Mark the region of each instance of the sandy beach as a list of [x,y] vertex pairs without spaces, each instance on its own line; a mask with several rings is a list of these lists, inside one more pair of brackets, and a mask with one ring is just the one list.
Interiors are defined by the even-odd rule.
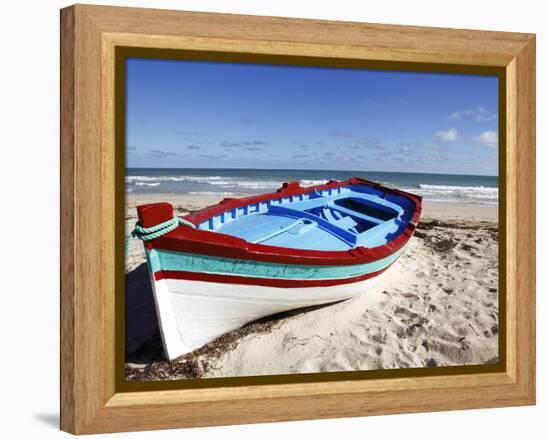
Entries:
[[[128,380],[157,380],[264,375],[337,371],[386,369],[495,363],[498,359],[498,214],[496,206],[467,204],[425,202],[417,231],[404,253],[379,284],[359,297],[332,305],[294,311],[263,319],[231,332],[193,352],[170,362],[163,359],[162,347],[142,244],[135,241],[127,257],[126,274],[126,376]],[[166,195],[161,200],[171,202],[179,216],[215,203],[227,195]],[[136,205],[159,201],[160,195],[136,195],[129,193],[127,200],[127,231],[131,230],[136,221]]]

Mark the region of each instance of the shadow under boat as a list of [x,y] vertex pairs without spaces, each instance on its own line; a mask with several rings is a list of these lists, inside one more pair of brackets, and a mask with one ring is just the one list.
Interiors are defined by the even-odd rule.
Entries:
[[[125,283],[125,355],[126,363],[145,364],[166,360],[164,353],[154,300],[147,264],[145,262],[126,274]],[[211,350],[220,350],[220,340],[229,347],[235,341],[251,333],[257,332],[261,333],[268,332],[275,324],[283,319],[297,316],[342,302],[338,301],[330,303],[311,306],[291,310],[267,316],[247,324],[218,338],[197,350],[205,353]]]

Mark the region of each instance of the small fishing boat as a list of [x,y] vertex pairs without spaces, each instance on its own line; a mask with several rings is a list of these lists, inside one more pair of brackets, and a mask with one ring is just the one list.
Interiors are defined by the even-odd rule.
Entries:
[[196,349],[229,331],[265,316],[297,308],[340,301],[366,292],[399,257],[414,232],[420,216],[422,199],[418,196],[359,178],[351,179],[302,188],[298,182],[286,183],[274,193],[238,199],[226,198],[218,204],[190,214],[182,218],[175,216],[171,205],[165,202],[138,206],[138,223],[133,234],[143,240],[154,293],[158,319],[166,356],[172,359]]

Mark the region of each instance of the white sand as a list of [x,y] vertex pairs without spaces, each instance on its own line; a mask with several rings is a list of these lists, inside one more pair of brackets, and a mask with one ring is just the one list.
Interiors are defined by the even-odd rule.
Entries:
[[[352,370],[363,370],[493,363],[498,357],[498,240],[496,207],[425,202],[420,227],[401,257],[377,286],[354,299],[261,323],[231,333],[199,350],[176,361],[180,366],[178,373],[166,374],[167,362],[159,361],[162,356],[154,317],[148,315],[151,311],[150,289],[145,273],[142,246],[135,244],[128,259],[127,269],[130,288],[127,297],[130,327],[127,344],[130,378],[135,379],[174,379],[199,376],[203,377],[242,376]],[[190,196],[166,196],[165,200],[174,204],[180,214],[217,202],[218,197]],[[130,196],[128,202],[128,224],[135,222],[135,205],[152,201],[146,197]],[[144,372],[143,366],[146,362],[155,366]]]

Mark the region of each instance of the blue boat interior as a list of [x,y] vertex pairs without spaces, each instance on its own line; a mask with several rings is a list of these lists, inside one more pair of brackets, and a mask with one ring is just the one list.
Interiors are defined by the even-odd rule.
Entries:
[[288,248],[328,251],[348,250],[359,246],[371,248],[386,244],[401,234],[410,222],[415,208],[415,203],[407,197],[392,193],[367,185],[353,185],[310,192],[292,196],[283,196],[278,199],[265,201],[229,210],[213,217],[197,226],[203,230],[208,230],[241,238],[249,242]]

